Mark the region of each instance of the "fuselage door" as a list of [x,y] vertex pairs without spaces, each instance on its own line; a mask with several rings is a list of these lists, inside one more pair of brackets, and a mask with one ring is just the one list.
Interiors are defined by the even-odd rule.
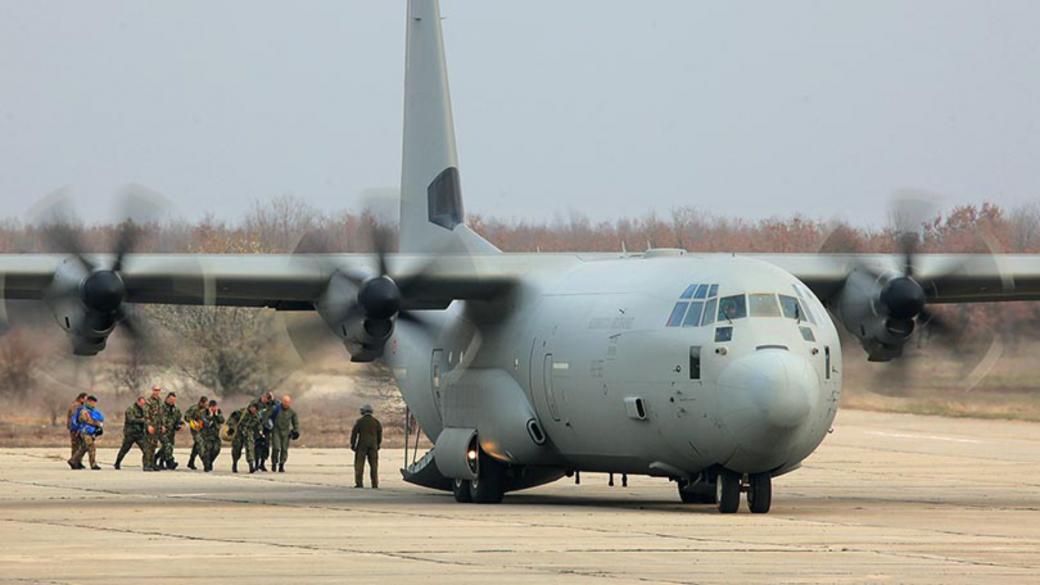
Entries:
[[431,388],[434,405],[438,413],[441,413],[442,394],[444,383],[445,370],[444,351],[438,348],[432,350],[431,365]]
[[554,363],[552,354],[545,354],[543,364],[543,381],[542,386],[544,397],[553,420],[557,421],[561,420],[559,408],[557,403],[554,389],[553,378]]

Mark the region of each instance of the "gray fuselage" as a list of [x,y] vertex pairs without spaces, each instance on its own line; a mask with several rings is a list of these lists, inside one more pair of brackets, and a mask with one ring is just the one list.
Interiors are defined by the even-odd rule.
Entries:
[[821,443],[835,415],[841,388],[841,351],[836,328],[819,300],[793,276],[771,264],[749,258],[680,256],[559,261],[533,256],[524,287],[499,303],[457,302],[445,311],[427,313],[438,324],[433,336],[400,324],[384,357],[393,368],[406,401],[429,437],[435,442],[444,428],[476,428],[483,450],[513,464],[666,476],[689,476],[717,465],[740,473],[782,473],[795,467]]

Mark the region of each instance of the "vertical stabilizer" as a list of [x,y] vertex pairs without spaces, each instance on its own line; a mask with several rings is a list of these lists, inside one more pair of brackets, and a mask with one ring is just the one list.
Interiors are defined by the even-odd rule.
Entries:
[[466,227],[463,205],[438,0],[409,0],[407,12],[407,35],[403,155],[400,222],[400,252],[405,253],[440,251],[484,253],[497,252],[496,248]]

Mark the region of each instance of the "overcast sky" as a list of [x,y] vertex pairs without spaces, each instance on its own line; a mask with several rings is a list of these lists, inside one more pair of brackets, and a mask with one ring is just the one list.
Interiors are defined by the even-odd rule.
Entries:
[[[943,193],[947,203],[988,200],[1011,206],[1037,199],[1040,157],[1040,1],[939,0],[750,2],[557,0],[493,1],[443,0],[442,7],[467,210],[510,218],[553,218],[576,210],[597,219],[693,205],[722,214],[754,219],[794,213],[880,224],[891,192],[909,186]],[[367,190],[384,191],[399,184],[405,1],[90,1],[0,1],[0,216],[23,216],[34,200],[63,185],[72,185],[88,217],[104,218],[114,188],[133,180],[166,194],[186,218],[206,212],[233,219],[255,200],[291,193],[329,211],[355,205]]]

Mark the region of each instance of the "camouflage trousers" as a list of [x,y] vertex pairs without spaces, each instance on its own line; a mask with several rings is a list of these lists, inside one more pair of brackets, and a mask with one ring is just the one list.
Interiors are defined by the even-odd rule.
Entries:
[[70,460],[71,463],[78,465],[82,464],[83,455],[89,455],[89,462],[91,467],[97,466],[96,457],[95,437],[81,432],[80,440],[80,444]]
[[142,468],[146,469],[152,465],[152,461],[148,457],[148,447],[145,435],[134,433],[129,434],[124,434],[123,441],[116,458],[116,461],[119,465],[135,444],[141,450],[142,454]]
[[157,457],[160,462],[170,462],[174,461],[175,436],[175,432],[168,432],[159,435],[159,449],[157,455]]
[[76,431],[70,430],[70,457],[74,457],[79,447],[81,442],[80,438],[80,434]]
[[196,446],[204,465],[211,466],[220,453],[222,446],[220,436],[208,436],[200,433],[196,437]]
[[231,454],[233,462],[237,462],[241,457],[244,449],[248,464],[252,467],[256,461],[255,450],[255,440],[253,436],[240,437],[237,433],[232,442],[232,452]]

